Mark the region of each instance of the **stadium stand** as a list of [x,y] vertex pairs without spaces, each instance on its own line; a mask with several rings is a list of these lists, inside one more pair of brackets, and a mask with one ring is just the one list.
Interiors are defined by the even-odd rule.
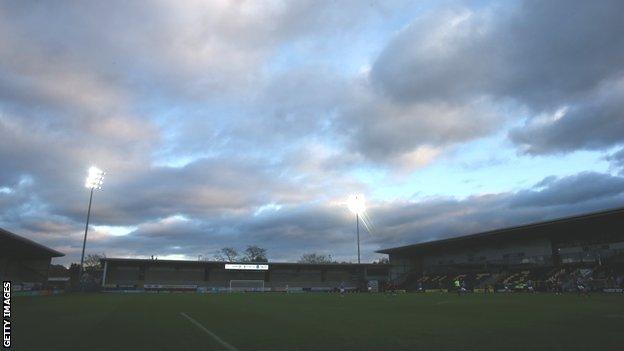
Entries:
[[3,229],[0,228],[0,280],[9,280],[13,282],[13,291],[33,291],[40,290],[46,287],[48,282],[48,276],[51,258],[64,256],[64,254]]
[[335,289],[341,285],[348,289],[365,289],[370,282],[374,281],[381,287],[388,279],[389,265],[379,264],[314,264],[292,263],[266,263],[199,261],[176,260],[103,258],[104,270],[102,282],[103,288],[108,291],[123,290],[182,290],[227,291],[232,287],[232,282],[243,283],[239,285],[250,291],[326,291]]
[[451,289],[456,278],[463,281],[469,289],[480,291],[490,287],[496,291],[526,291],[529,280],[536,290],[574,290],[579,279],[591,286],[592,290],[621,289],[624,282],[624,232],[619,229],[624,221],[624,208],[610,210],[519,226],[488,231],[470,235],[381,250],[376,252],[388,254],[391,266],[390,280],[396,285],[404,289],[421,291]]

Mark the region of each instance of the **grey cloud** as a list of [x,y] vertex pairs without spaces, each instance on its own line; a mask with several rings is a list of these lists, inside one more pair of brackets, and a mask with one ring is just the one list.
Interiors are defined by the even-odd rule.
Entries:
[[429,200],[416,203],[394,204],[390,203],[376,208],[374,214],[380,230],[371,241],[380,247],[388,247],[475,233],[482,231],[529,223],[600,210],[622,207],[624,200],[624,178],[597,173],[582,173],[556,180],[550,179],[544,183],[549,185],[540,190],[523,190],[513,193],[504,193],[469,197],[463,200],[442,198]]
[[607,161],[611,162],[612,166],[620,170],[621,173],[624,174],[624,148],[616,152],[612,154],[611,154],[606,157]]
[[488,44],[487,34],[490,28],[486,17],[479,14],[472,14],[464,9],[434,11],[418,18],[388,43],[375,62],[371,71],[371,79],[373,84],[379,91],[395,100],[405,104],[423,101],[435,101],[446,102],[457,97],[480,95],[489,83],[485,71],[493,66],[491,62],[498,60],[495,55],[481,55]]
[[[130,179],[114,180],[115,175],[111,175],[103,191],[97,194],[98,221],[103,224],[126,225],[149,219],[167,217],[178,213],[202,219],[238,211],[248,213],[258,207],[270,202],[289,203],[296,201],[307,201],[310,189],[303,188],[298,183],[280,175],[280,171],[257,160],[232,158],[228,159],[202,159],[181,168],[156,167],[134,174]],[[55,208],[61,213],[75,219],[80,219],[84,210],[82,202],[77,201],[64,204],[56,204]]]
[[[294,138],[304,138],[308,135],[325,135],[332,140],[331,120],[340,108],[348,83],[326,68],[323,61],[298,68],[280,70],[274,77],[266,75],[280,54],[302,49],[304,55],[344,50],[345,43],[352,43],[352,35],[371,23],[390,16],[390,8],[403,6],[401,2],[315,1],[267,4],[249,2],[211,3],[207,4],[154,2],[107,2],[106,6],[96,2],[83,2],[69,6],[25,1],[13,3],[7,2],[0,9],[0,111],[57,131],[60,137],[73,140],[73,148],[96,144],[99,150],[112,148],[112,139],[122,136],[121,131],[128,131],[124,139],[114,142],[127,144],[149,143],[148,147],[156,150],[142,150],[144,166],[151,156],[167,160],[185,157],[193,159],[228,152],[275,153],[288,147]],[[119,149],[108,153],[109,158]],[[145,135],[134,135],[143,130]]]
[[[0,186],[11,186],[25,175],[33,179],[33,189],[11,195],[11,206],[39,202],[49,213],[80,221],[84,215],[84,192],[66,189],[80,189],[86,167],[94,163],[108,171],[104,192],[95,195],[99,224],[126,225],[180,213],[195,217],[206,217],[225,211],[250,211],[266,202],[308,201],[322,184],[301,185],[285,180],[275,164],[290,167],[283,161],[291,155],[276,155],[284,141],[277,145],[276,120],[284,122],[283,140],[317,130],[315,111],[289,116],[294,109],[301,111],[319,101],[304,98],[309,89],[324,92],[315,79],[297,94],[302,100],[289,99],[286,87],[299,88],[312,74],[302,70],[300,80],[292,74],[262,88],[286,104],[273,111],[268,109],[273,100],[261,95],[258,103],[268,108],[258,111],[245,105],[240,115],[223,115],[223,110],[209,106],[216,101],[253,100],[257,87],[266,84],[259,77],[268,57],[287,40],[306,40],[323,33],[346,34],[362,26],[366,20],[380,15],[386,5],[327,2],[324,7],[315,2],[276,4],[269,8],[254,8],[258,3],[199,4],[177,3],[110,2],[106,4],[84,2],[70,6],[25,1],[3,3],[0,8],[0,158],[4,166],[0,171]],[[154,166],[154,157],[165,156],[175,161],[189,155],[201,158],[179,169]],[[356,14],[345,21],[343,6]],[[239,117],[246,114],[256,123],[245,124]],[[332,96],[327,94],[325,104],[331,103]]]
[[[191,100],[206,98],[208,92],[221,95],[225,92],[239,94],[258,82],[259,74],[258,66],[264,65],[270,54],[284,43],[330,34],[335,38],[360,29],[366,22],[383,15],[390,4],[384,2],[363,4],[357,1],[334,2],[302,1],[291,3],[228,2],[220,3],[192,3],[136,1],[129,3],[123,1],[67,3],[52,4],[32,1],[8,1],[0,7],[2,43],[0,49],[3,64],[30,79],[37,79],[31,73],[47,74],[69,68],[76,74],[85,74],[126,88],[126,92],[141,96],[154,94],[159,98],[182,95]],[[353,16],[343,16],[348,10]]]
[[624,78],[613,84],[607,84],[590,97],[570,106],[561,117],[547,121],[528,121],[525,126],[510,130],[510,139],[522,147],[525,152],[532,154],[567,152],[579,149],[601,150],[624,142]]
[[525,190],[517,193],[515,199],[511,202],[511,206],[527,207],[561,205],[565,205],[574,204],[587,201],[590,199],[594,201],[606,197],[612,197],[624,193],[624,178],[611,176],[611,175],[592,172],[586,172],[575,175],[555,180],[551,180],[546,183],[547,187],[541,190]]
[[[304,206],[285,208],[269,213],[265,212],[257,216],[247,213],[233,214],[205,219],[186,219],[168,218],[152,221],[139,225],[138,229],[125,236],[112,236],[98,233],[92,228],[88,248],[89,252],[105,253],[109,256],[139,256],[180,254],[191,259],[199,254],[209,258],[220,247],[233,246],[243,250],[246,245],[258,245],[268,248],[272,260],[294,260],[302,253],[311,250],[322,252],[329,251],[338,257],[351,258],[354,226],[352,217],[342,206],[337,214],[336,208],[321,206]],[[57,224],[56,226],[38,226],[46,233],[44,242],[57,248],[64,249],[68,256],[64,261],[75,260],[80,251],[81,235],[63,236],[49,235],[57,230],[61,233],[69,230]],[[33,237],[39,234],[35,227],[27,231],[22,227],[22,233]]]
[[547,177],[546,177],[539,182],[534,185],[534,188],[541,188],[546,187],[552,184],[557,181],[558,178],[555,176],[549,176]]
[[394,39],[384,50],[373,68],[372,77],[378,87],[395,98],[407,101],[456,98],[460,96],[478,96],[483,94],[516,99],[534,106],[555,106],[593,88],[603,80],[621,72],[624,67],[621,59],[624,55],[624,24],[617,18],[624,8],[620,1],[551,1],[522,1],[512,10],[494,6],[478,12],[460,9],[435,12],[416,21]]
[[365,86],[355,92],[336,125],[341,132],[348,137],[347,145],[373,161],[383,163],[414,151],[421,147],[442,147],[483,136],[493,131],[504,118],[487,100],[478,100],[465,104],[443,103],[421,103],[405,105],[395,103],[372,92]]
[[[511,102],[526,106],[531,117],[552,112],[564,106],[571,105],[570,116],[555,123],[516,130],[510,135],[513,141],[523,145],[525,150],[531,153],[542,153],[573,150],[578,148],[597,149],[619,143],[622,139],[620,90],[611,96],[597,96],[596,91],[609,82],[617,81],[624,70],[624,23],[618,17],[624,10],[622,1],[523,1],[510,9],[499,6],[492,6],[476,12],[465,9],[435,11],[416,20],[387,45],[374,65],[371,74],[373,84],[377,90],[403,105],[426,102],[452,102],[464,104],[485,96],[491,97],[493,103],[503,106]],[[475,117],[465,116],[469,123]],[[529,118],[529,122],[532,126],[535,118]]]
[[[620,177],[597,173],[581,173],[576,175],[557,179],[547,178],[540,183],[540,188],[495,194],[475,196],[460,200],[451,198],[430,199],[418,202],[397,201],[372,205],[369,212],[376,228],[370,233],[363,230],[361,234],[366,259],[372,258],[376,249],[467,234],[476,232],[622,206],[624,202],[624,180]],[[104,252],[110,256],[139,256],[181,254],[189,258],[199,255],[210,256],[219,248],[225,246],[236,246],[242,248],[247,244],[257,244],[269,249],[269,255],[272,260],[293,260],[306,251],[326,252],[341,260],[353,260],[355,254],[353,217],[341,204],[295,204],[265,211],[257,215],[241,212],[201,219],[197,218],[184,219],[168,218],[148,221],[140,225],[136,231],[124,236],[115,237],[99,234],[89,244],[89,252]],[[58,248],[66,248],[70,254],[67,260],[75,259],[79,251],[80,232],[70,237],[57,235],[48,237],[46,243]],[[39,230],[62,233],[68,230],[62,223],[39,224],[39,229],[32,227],[32,235]]]

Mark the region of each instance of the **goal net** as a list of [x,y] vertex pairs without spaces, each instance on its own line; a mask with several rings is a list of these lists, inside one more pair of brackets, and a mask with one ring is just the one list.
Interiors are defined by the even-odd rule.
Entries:
[[264,292],[264,280],[230,280],[229,288],[230,292]]

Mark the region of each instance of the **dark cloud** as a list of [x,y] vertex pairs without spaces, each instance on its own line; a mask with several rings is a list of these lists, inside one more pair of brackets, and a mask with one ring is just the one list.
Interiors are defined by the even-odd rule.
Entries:
[[612,165],[614,168],[619,169],[621,174],[624,174],[624,148],[606,157],[607,161],[609,161]]
[[[371,74],[373,84],[377,90],[403,105],[439,102],[447,104],[452,101],[466,105],[487,95],[494,103],[504,105],[512,102],[528,108],[530,126],[512,132],[511,138],[531,153],[544,153],[556,151],[569,151],[580,148],[595,149],[620,143],[623,135],[621,108],[621,76],[624,71],[624,23],[618,19],[624,9],[622,1],[523,1],[510,8],[490,6],[479,11],[460,9],[436,11],[415,21],[386,46],[373,67]],[[550,113],[569,105],[568,117],[543,125],[535,122],[538,116]],[[476,112],[463,116],[466,124],[482,124]],[[464,138],[480,134],[466,132]]]
[[[91,229],[89,252],[103,252],[110,256],[146,257],[152,255],[193,258],[199,255],[210,258],[220,247],[233,246],[240,248],[255,244],[268,248],[271,260],[293,260],[303,253],[314,251],[328,253],[341,260],[352,260],[355,256],[355,241],[353,217],[342,203],[296,204],[269,207],[252,213],[243,211],[201,218],[176,215],[144,221],[125,236],[112,236],[98,226]],[[370,233],[362,229],[362,244],[365,259],[371,259],[376,249],[467,234],[476,232],[622,206],[624,202],[624,178],[598,173],[587,172],[561,178],[547,177],[533,188],[512,192],[474,196],[461,200],[450,198],[435,198],[418,202],[396,201],[372,205],[368,212],[374,223],[374,228]],[[16,223],[20,226],[20,233],[33,237],[68,254],[66,261],[74,260],[79,253],[82,233],[80,224],[59,216],[36,216],[23,215]]]
[[558,179],[546,178],[547,182],[540,182],[537,186],[543,186],[546,184],[545,188],[536,190],[526,190],[518,192],[510,206],[524,207],[566,205],[572,205],[578,203],[589,201],[597,201],[603,198],[617,196],[624,193],[624,178],[611,176],[611,175],[592,172],[585,172],[576,175]]
[[624,142],[624,78],[613,84],[607,84],[589,97],[582,100],[572,105],[567,106],[550,118],[537,118],[527,122],[524,126],[511,130],[509,135],[512,141],[521,146],[524,152],[536,154],[570,152],[578,149],[601,150]]
[[397,104],[391,100],[372,91],[367,82],[356,88],[336,124],[341,132],[348,137],[347,143],[349,147],[375,162],[390,163],[395,160],[407,157],[424,149],[438,149],[453,144],[466,141],[486,135],[494,130],[496,125],[504,118],[493,108],[487,100],[480,100],[465,104],[445,103],[431,103]]
[[418,19],[396,37],[383,51],[372,70],[373,81],[377,87],[397,100],[411,101],[470,98],[475,96],[486,95],[516,99],[537,109],[543,106],[556,106],[592,89],[604,80],[622,72],[624,52],[624,24],[617,19],[624,6],[620,1],[593,1],[522,1],[512,8],[490,7],[480,11],[461,9],[437,11]]
[[583,173],[554,180],[549,177],[539,184],[544,185],[541,189],[469,197],[463,200],[449,199],[435,199],[414,203],[390,203],[375,209],[374,215],[379,232],[370,240],[380,247],[396,246],[450,237],[551,219],[594,211],[621,207],[624,203],[624,178],[597,173]]

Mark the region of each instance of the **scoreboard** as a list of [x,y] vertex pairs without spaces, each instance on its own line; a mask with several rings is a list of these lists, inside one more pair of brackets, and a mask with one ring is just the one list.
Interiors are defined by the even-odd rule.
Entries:
[[261,270],[265,271],[269,269],[269,265],[267,264],[225,264],[225,269],[230,270]]

